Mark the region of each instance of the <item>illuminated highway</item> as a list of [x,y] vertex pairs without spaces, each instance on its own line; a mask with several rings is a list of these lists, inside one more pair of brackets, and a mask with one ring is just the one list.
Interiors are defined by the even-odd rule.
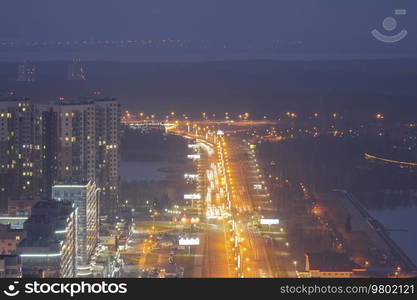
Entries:
[[[243,277],[288,277],[289,256],[285,248],[280,251],[279,244],[276,244],[276,237],[280,236],[281,242],[281,248],[285,243],[283,236],[284,231],[282,226],[272,226],[268,229],[259,227],[257,220],[264,218],[277,218],[277,212],[273,209],[273,204],[268,191],[253,150],[249,150],[249,145],[237,138],[230,137],[227,148],[230,156],[230,173],[233,180],[233,189],[232,202],[234,209],[234,214],[241,237],[243,237],[241,248],[242,261],[247,264],[242,269]],[[255,189],[255,186],[260,187],[260,189]]]
[[[274,204],[270,197],[253,150],[250,150],[250,144],[236,136],[225,135],[222,130],[217,130],[202,128],[194,124],[185,128],[177,127],[170,132],[198,141],[196,148],[199,154],[196,160],[199,166],[199,177],[198,190],[204,196],[200,205],[204,206],[200,213],[206,211],[207,223],[200,238],[201,244],[195,251],[203,256],[201,266],[196,266],[198,271],[194,273],[196,277],[232,277],[259,278],[296,276],[294,263],[289,257],[289,250],[283,226],[259,226],[259,220],[263,218],[277,219],[277,213],[274,208]],[[201,176],[205,168],[208,176]]]
[[[145,237],[139,238],[123,254],[134,260],[134,264],[138,270],[146,271],[151,276],[164,276],[153,274],[152,270],[168,264],[184,267],[183,277],[225,278],[253,278],[296,277],[297,262],[291,259],[291,252],[284,223],[280,222],[281,217],[276,209],[277,206],[270,194],[261,167],[256,158],[255,146],[241,137],[240,132],[222,123],[203,127],[201,123],[174,122],[164,129],[167,133],[181,136],[188,141],[188,157],[195,169],[195,174],[185,174],[184,178],[194,191],[184,195],[185,204],[174,209],[177,215],[174,219],[165,213],[152,212],[151,219],[136,222],[137,231],[142,233]],[[175,236],[177,243],[167,248],[161,247],[161,238],[167,234]],[[244,126],[253,126],[252,122],[246,122]],[[180,240],[186,243],[181,246]],[[196,243],[188,245],[192,240]],[[180,247],[175,247],[178,242]]]

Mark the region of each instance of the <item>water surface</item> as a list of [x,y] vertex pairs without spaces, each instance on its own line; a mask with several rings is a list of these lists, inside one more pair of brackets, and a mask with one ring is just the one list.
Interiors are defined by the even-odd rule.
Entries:
[[392,209],[374,210],[369,210],[369,213],[386,227],[389,231],[391,237],[417,266],[417,205],[413,206],[403,206]]
[[170,164],[166,162],[134,162],[122,161],[121,164],[121,173],[122,181],[131,181],[135,180],[139,181],[144,180],[163,180],[167,178],[168,173],[161,171],[162,168],[166,168],[170,166]]

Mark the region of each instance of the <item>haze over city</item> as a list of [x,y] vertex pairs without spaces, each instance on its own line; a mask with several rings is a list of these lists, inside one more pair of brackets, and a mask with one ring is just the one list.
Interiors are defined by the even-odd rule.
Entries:
[[[403,278],[400,293],[413,294],[416,274],[417,151],[417,3],[413,1],[241,0],[219,1],[194,0],[80,1],[22,1],[0,3],[0,278],[36,280],[35,294],[53,293],[51,284],[42,278],[64,278],[68,282],[101,278],[100,293],[124,294],[135,289],[135,280],[147,278],[275,278],[280,294],[302,294],[298,288],[309,277],[319,286],[325,283],[318,278],[338,278],[326,292],[357,294],[382,294]],[[5,284],[4,294],[30,293],[15,281]],[[347,284],[346,278],[368,278],[370,285]],[[92,285],[75,293],[94,294]],[[391,278],[381,292],[379,278]],[[298,279],[298,285],[285,285],[288,279]]]

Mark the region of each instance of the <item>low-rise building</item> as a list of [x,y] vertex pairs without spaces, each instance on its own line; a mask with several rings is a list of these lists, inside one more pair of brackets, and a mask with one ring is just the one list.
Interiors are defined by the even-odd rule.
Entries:
[[22,276],[22,269],[21,260],[19,256],[20,255],[13,254],[15,255],[0,255],[0,278],[21,278]]
[[12,215],[21,216],[30,216],[32,207],[36,204],[36,202],[40,200],[41,199],[34,198],[30,198],[32,199],[28,199],[8,200],[8,214]]
[[17,244],[24,238],[25,234],[23,230],[16,229],[12,229],[9,223],[6,225],[0,224],[0,255],[13,254],[15,253]]
[[0,224],[5,225],[10,225],[10,228],[13,229],[23,229],[24,223],[28,218],[28,216],[19,216],[7,214],[0,214]]
[[305,272],[299,272],[300,277],[330,278],[342,278],[359,277],[367,271],[363,268],[353,262],[345,255],[341,253],[332,252],[328,252],[312,253],[305,253]]

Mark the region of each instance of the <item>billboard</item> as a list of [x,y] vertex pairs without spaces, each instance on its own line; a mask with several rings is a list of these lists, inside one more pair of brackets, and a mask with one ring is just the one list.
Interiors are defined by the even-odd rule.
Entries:
[[263,225],[278,225],[279,223],[279,219],[260,219],[260,224]]
[[179,245],[182,246],[193,246],[200,245],[200,239],[197,237],[192,237],[190,238],[180,238],[179,241]]
[[194,180],[198,178],[198,174],[186,174],[188,173],[184,174],[184,178],[186,179],[190,179]]
[[191,159],[195,160],[200,159],[200,155],[198,154],[191,154],[187,155],[188,160],[189,159]]
[[199,194],[185,194],[184,197],[185,200],[199,200],[201,199],[201,195]]
[[254,189],[257,190],[262,190],[262,185],[260,184],[254,184]]

